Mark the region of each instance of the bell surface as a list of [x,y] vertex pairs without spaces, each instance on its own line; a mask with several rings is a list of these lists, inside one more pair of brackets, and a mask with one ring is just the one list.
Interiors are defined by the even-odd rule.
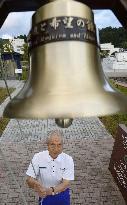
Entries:
[[121,112],[127,112],[127,98],[119,92],[111,87],[103,72],[100,59],[99,50],[96,39],[96,32],[93,13],[89,7],[82,3],[71,0],[57,0],[55,1],[51,1],[40,8],[35,13],[32,18],[32,28],[29,36],[30,58],[30,75],[24,87],[16,97],[12,100],[10,102],[5,109],[4,116],[11,118],[28,118],[32,119],[34,118],[39,119],[54,118],[67,119],[79,117],[100,116]]

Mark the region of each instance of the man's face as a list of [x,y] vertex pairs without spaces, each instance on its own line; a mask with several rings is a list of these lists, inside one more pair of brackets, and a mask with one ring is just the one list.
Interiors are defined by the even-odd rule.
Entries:
[[60,137],[56,135],[54,135],[54,137],[53,135],[49,141],[48,146],[48,150],[51,157],[55,159],[55,157],[56,159],[58,155],[62,152],[63,146],[62,142]]

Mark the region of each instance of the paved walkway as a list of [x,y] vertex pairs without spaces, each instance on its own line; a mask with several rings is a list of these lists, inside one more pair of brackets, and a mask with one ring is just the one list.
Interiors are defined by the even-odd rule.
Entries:
[[[28,189],[25,183],[26,178],[25,173],[32,157],[35,153],[46,148],[45,139],[46,141],[47,132],[56,129],[63,131],[64,141],[64,151],[69,154],[74,158],[75,168],[75,179],[71,185],[71,205],[125,205],[123,198],[116,185],[108,169],[109,163],[114,142],[112,137],[105,129],[105,128],[99,120],[98,118],[83,118],[81,119],[75,119],[72,125],[67,129],[61,129],[57,127],[54,120],[19,120],[19,121],[12,119],[9,123],[0,139],[0,145],[2,152],[0,155],[0,205],[22,205],[26,204],[31,205],[37,205],[37,197],[32,190]],[[3,157],[3,153],[5,158],[8,163],[6,164]],[[12,169],[9,171],[10,167]],[[19,191],[19,187],[21,188]]]

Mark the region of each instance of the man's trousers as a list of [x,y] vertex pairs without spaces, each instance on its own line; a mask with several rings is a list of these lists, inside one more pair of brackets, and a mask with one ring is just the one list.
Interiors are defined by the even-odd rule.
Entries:
[[70,194],[69,189],[66,189],[66,190],[60,193],[56,194],[53,196],[48,196],[42,199],[43,198],[39,198],[39,205],[70,205]]

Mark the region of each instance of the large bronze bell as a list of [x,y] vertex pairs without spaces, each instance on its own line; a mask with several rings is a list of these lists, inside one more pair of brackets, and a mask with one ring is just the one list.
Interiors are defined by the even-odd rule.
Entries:
[[30,61],[30,76],[24,87],[21,91],[7,106],[4,112],[4,116],[11,118],[40,118],[44,119],[48,118],[65,119],[70,119],[78,117],[101,116],[111,114],[118,112],[127,112],[127,98],[111,87],[102,70],[98,47],[96,37],[96,32],[93,13],[90,8],[82,3],[77,2],[73,0],[54,0],[49,2],[37,10],[32,18],[32,28],[29,37]]

